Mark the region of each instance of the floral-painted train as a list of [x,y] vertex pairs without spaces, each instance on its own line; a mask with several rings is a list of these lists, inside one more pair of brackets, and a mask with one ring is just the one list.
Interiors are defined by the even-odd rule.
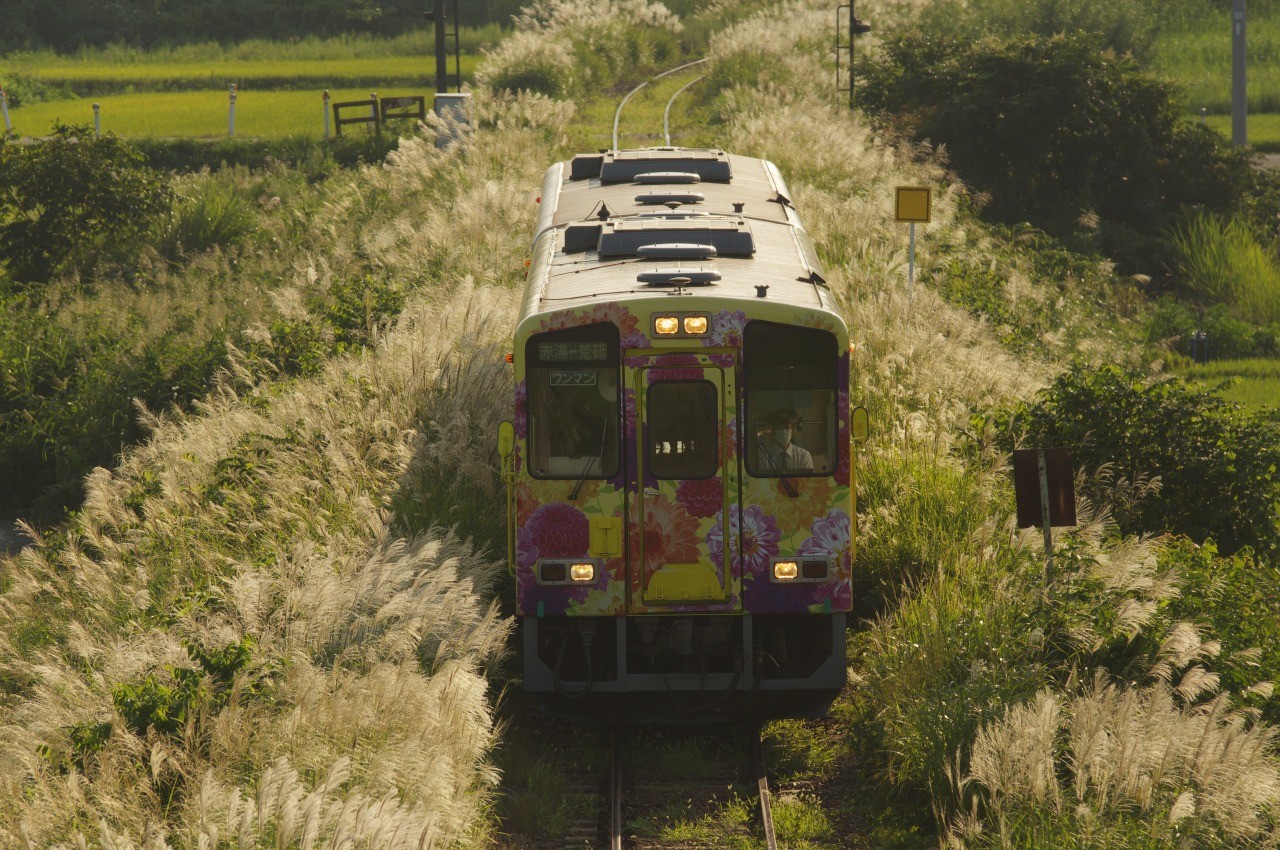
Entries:
[[656,148],[576,156],[547,170],[513,357],[515,392],[513,419],[500,429],[499,447],[508,488],[508,546],[522,634],[525,687],[554,711],[614,722],[673,723],[822,714],[845,683],[845,618],[851,607],[855,540],[853,446],[866,435],[865,411],[849,408],[849,331],[836,309],[782,176],[770,162],[708,149]]

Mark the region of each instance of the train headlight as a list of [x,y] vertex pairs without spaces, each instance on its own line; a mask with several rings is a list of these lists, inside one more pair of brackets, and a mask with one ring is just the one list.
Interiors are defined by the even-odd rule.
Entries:
[[686,316],[683,320],[684,333],[694,335],[701,335],[706,333],[708,329],[708,318],[705,316]]
[[799,567],[796,561],[777,561],[773,563],[773,575],[775,581],[788,582],[796,580],[799,575]]
[[668,316],[660,316],[655,319],[655,329],[656,333],[664,335],[672,335],[679,332],[680,325],[680,321],[678,317]]
[[595,574],[594,563],[575,563],[570,565],[570,578],[576,582],[589,582],[594,580]]

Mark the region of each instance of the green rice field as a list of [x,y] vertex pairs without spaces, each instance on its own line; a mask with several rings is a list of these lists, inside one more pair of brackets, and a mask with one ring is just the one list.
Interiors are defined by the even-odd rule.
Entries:
[[[1185,90],[1187,112],[1193,120],[1199,120],[1201,108],[1207,112],[1206,124],[1229,138],[1231,134],[1231,95],[1232,41],[1229,9],[1224,9],[1210,19],[1194,21],[1194,26],[1161,33],[1152,62],[1153,72],[1176,83]],[[1264,9],[1250,11],[1246,33],[1248,47],[1247,84],[1249,145],[1261,150],[1280,151],[1280,10]]]
[[[140,93],[56,101],[36,104],[10,111],[15,133],[21,136],[41,136],[49,134],[55,121],[71,124],[93,124],[93,103],[100,103],[102,131],[125,137],[151,136],[208,138],[226,136],[229,128],[229,98],[227,89],[197,91]],[[242,89],[236,94],[235,135],[265,138],[302,135],[321,136],[324,131],[324,111],[323,92],[319,89],[300,89],[265,91]],[[415,88],[396,87],[378,91],[379,97],[424,95],[429,109],[434,89],[425,84]],[[367,100],[371,92],[367,88],[330,89],[333,102]],[[364,132],[358,124],[344,128],[345,132]],[[344,117],[357,114],[344,111]]]
[[1182,376],[1203,386],[1210,387],[1230,381],[1219,393],[1226,399],[1256,410],[1267,408],[1280,410],[1280,359],[1215,360],[1205,365],[1196,365],[1180,371]]
[[[216,45],[192,45],[148,51],[119,46],[81,51],[77,54],[21,53],[0,58],[0,84],[14,94],[21,105],[10,106],[9,116],[15,133],[26,138],[48,135],[56,121],[72,124],[93,124],[93,104],[100,104],[102,130],[126,137],[217,138],[229,134],[229,85],[237,85],[235,135],[247,137],[321,136],[324,131],[323,91],[329,90],[334,102],[367,100],[374,91],[381,97],[419,95],[431,98],[435,88],[435,58],[430,52],[430,32],[414,31],[392,38],[353,36],[282,43],[254,41],[223,49]],[[464,82],[472,79],[484,46],[499,40],[503,32],[494,26],[464,32],[461,62],[449,61],[450,75],[457,68]],[[346,131],[364,132],[355,125]]]
[[[361,57],[330,60],[263,59],[245,60],[230,59],[177,62],[114,63],[63,58],[33,66],[24,62],[7,63],[0,67],[0,78],[22,74],[56,89],[67,88],[76,93],[121,92],[129,90],[173,90],[224,87],[233,82],[244,88],[275,88],[283,85],[321,87],[344,84],[372,85],[379,82],[434,81],[435,61],[433,56],[393,56]],[[463,79],[470,79],[479,57],[465,55],[460,63]],[[449,72],[454,73],[454,63],[450,60]]]

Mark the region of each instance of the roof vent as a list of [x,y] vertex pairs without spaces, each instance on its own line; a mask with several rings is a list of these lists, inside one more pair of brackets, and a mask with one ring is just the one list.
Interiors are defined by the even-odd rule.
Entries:
[[714,245],[690,243],[674,243],[658,243],[641,245],[637,247],[636,252],[637,256],[643,259],[709,259],[717,256],[717,250]]
[[683,204],[701,203],[705,201],[705,195],[700,192],[687,191],[683,192],[675,191],[657,191],[638,194],[634,199],[636,203],[643,205],[661,205],[676,202]]
[[638,174],[633,177],[634,182],[645,185],[656,184],[693,184],[700,183],[702,179],[699,174],[692,172],[670,171],[653,171]]
[[720,271],[699,269],[678,268],[657,269],[637,275],[637,281],[653,287],[668,286],[701,286],[710,285],[720,280],[721,276]]

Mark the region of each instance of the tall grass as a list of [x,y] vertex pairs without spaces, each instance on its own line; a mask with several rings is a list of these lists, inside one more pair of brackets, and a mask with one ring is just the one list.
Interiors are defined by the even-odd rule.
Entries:
[[[508,628],[492,604],[498,566],[438,522],[493,534],[484,519],[450,511],[456,493],[469,487],[495,498],[496,472],[488,451],[510,378],[498,352],[514,317],[510,288],[519,278],[518,256],[535,211],[525,188],[536,185],[547,144],[561,133],[568,111],[543,99],[477,99],[476,134],[448,151],[435,148],[433,136],[404,142],[385,167],[340,176],[308,196],[283,195],[287,210],[265,235],[272,249],[238,256],[236,280],[277,279],[267,297],[276,315],[299,321],[326,304],[326,293],[357,274],[391,275],[417,294],[392,328],[373,327],[371,348],[327,363],[315,377],[272,383],[238,357],[193,415],[142,413],[153,436],[111,472],[99,470],[89,479],[84,507],[69,525],[4,565],[0,609],[0,722],[8,732],[0,749],[0,842],[135,847],[167,842],[183,846],[419,847],[481,840],[494,771],[486,764],[495,733],[488,676],[504,651]],[[457,240],[457,227],[483,238]]]
[[1187,287],[1206,302],[1228,304],[1238,318],[1264,325],[1280,321],[1280,259],[1273,249],[1260,243],[1246,225],[1237,221],[1224,221],[1213,216],[1201,215],[1192,219],[1176,231],[1172,239],[1178,263]]
[[[933,807],[943,840],[959,846],[998,846],[1004,834],[1018,839],[1011,846],[1114,846],[1096,837],[1116,837],[1116,846],[1167,846],[1169,816],[1184,790],[1226,801],[1237,789],[1228,764],[1258,778],[1235,807],[1177,806],[1178,835],[1244,836],[1265,843],[1278,766],[1266,748],[1272,733],[1242,722],[1223,699],[1215,703],[1212,641],[1162,615],[1177,592],[1177,580],[1151,541],[1118,539],[1104,505],[1080,505],[1084,527],[1058,539],[1055,568],[1046,574],[1039,535],[1015,529],[1005,459],[984,448],[981,412],[1034,391],[1064,359],[1078,355],[1100,362],[1128,358],[1123,337],[1084,325],[1043,336],[1039,356],[1014,357],[994,341],[993,329],[906,280],[905,235],[890,217],[894,185],[932,184],[937,201],[934,221],[917,233],[917,265],[921,280],[957,259],[993,270],[992,244],[966,215],[972,203],[964,187],[948,180],[940,157],[930,150],[899,150],[835,104],[825,67],[827,11],[814,4],[792,3],[736,26],[712,40],[713,80],[703,95],[719,117],[725,147],[778,161],[824,259],[852,332],[855,395],[871,409],[876,435],[860,460],[858,578],[882,594],[850,646],[854,685],[836,709],[870,756],[862,763],[901,800]],[[1070,772],[1069,751],[1056,731],[1014,740],[999,723],[1020,705],[1039,706],[1037,694],[1057,705],[1093,705],[1096,722],[1108,728],[1128,722],[1125,706],[1148,706],[1149,722],[1135,723],[1125,746],[1158,749],[1178,729],[1222,736],[1219,752],[1248,753],[1238,762],[1205,755],[1169,780],[1176,792],[1131,800],[1112,790],[1106,805],[1045,807],[1030,793],[1005,796],[979,779],[997,746],[1045,753],[1044,760],[1002,780],[1042,788]],[[1040,265],[1027,262],[996,296],[1054,299]],[[1110,750],[1096,770],[1129,771]],[[892,16],[904,7],[886,5],[859,14]],[[1089,322],[1087,311],[1059,313],[1065,321]],[[1039,824],[1015,836],[1014,823]],[[875,33],[858,48],[875,51]]]

